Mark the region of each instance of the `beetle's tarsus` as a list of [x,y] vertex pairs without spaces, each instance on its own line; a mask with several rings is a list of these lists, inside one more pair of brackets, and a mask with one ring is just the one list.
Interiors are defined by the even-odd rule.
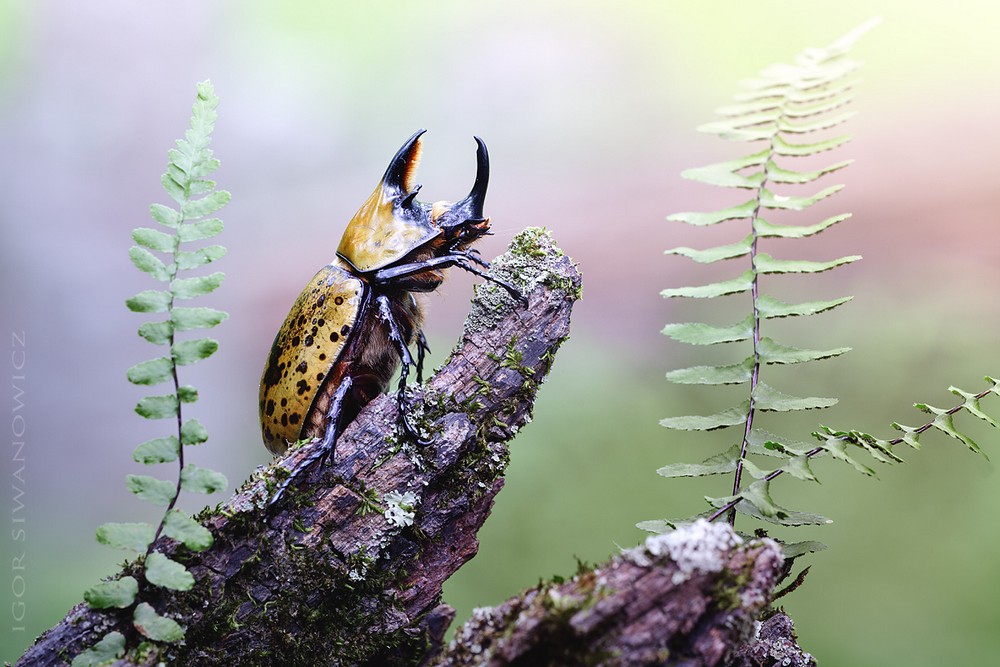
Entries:
[[417,384],[423,384],[423,366],[426,352],[428,355],[431,351],[422,330],[418,330],[416,333],[417,357],[416,370],[416,380]]
[[463,256],[485,269],[489,269],[492,265],[486,260],[482,259],[478,249],[471,248],[463,251],[453,251],[455,254]]
[[[481,277],[502,287],[509,293],[511,297],[520,302],[524,307],[528,307],[528,301],[525,295],[513,285],[503,280],[488,274],[460,260],[456,261],[457,266],[469,272]],[[484,263],[487,269],[490,266]],[[467,259],[472,259],[466,255]]]
[[511,284],[499,279],[493,277],[487,276],[487,280],[494,282],[504,288],[509,294],[513,298],[519,302],[523,307],[527,308],[529,304],[528,297]]
[[423,438],[419,430],[410,421],[408,417],[408,405],[405,396],[405,391],[401,388],[398,393],[398,407],[400,419],[404,432],[420,446],[426,446],[431,444],[434,440],[428,440]]

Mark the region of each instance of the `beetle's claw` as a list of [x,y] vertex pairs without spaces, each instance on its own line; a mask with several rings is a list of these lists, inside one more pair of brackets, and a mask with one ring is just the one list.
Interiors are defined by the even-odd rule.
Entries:
[[468,258],[485,269],[489,269],[491,267],[491,263],[488,261],[483,259],[478,249],[470,248],[465,251]]
[[527,297],[518,289],[511,284],[503,280],[490,276],[486,276],[488,280],[504,288],[512,298],[518,301],[525,309],[529,304]]
[[410,421],[408,415],[406,399],[402,390],[400,390],[398,396],[398,408],[400,417],[400,421],[406,434],[416,442],[420,446],[426,446],[431,444],[433,440],[428,440],[423,438],[420,432]]
[[331,459],[330,455],[333,450],[332,443],[328,444],[324,438],[324,441],[318,444],[315,451],[311,453],[294,467],[289,473],[288,477],[284,479],[267,504],[268,511],[275,506],[281,498],[288,487],[318,459],[320,468],[324,465]]
[[405,410],[401,406],[401,421],[404,430],[419,446],[426,446],[431,444],[434,440],[428,440],[423,438],[419,430],[411,424]]

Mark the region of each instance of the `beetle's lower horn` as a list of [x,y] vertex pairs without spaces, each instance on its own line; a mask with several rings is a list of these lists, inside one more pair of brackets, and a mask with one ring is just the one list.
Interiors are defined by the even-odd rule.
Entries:
[[453,208],[458,209],[468,205],[469,219],[481,219],[483,215],[483,210],[489,179],[489,158],[487,149],[483,140],[477,136],[475,140],[477,144],[477,173],[475,181],[469,194],[464,200],[455,204]]
[[421,153],[421,136],[427,131],[421,128],[409,138],[397,152],[390,162],[382,181],[382,187],[392,195],[405,195],[410,193],[414,186],[414,180]]

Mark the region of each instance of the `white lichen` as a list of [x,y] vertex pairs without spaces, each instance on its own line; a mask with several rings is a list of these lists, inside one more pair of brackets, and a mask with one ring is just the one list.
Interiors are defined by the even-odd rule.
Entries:
[[693,523],[679,527],[672,532],[648,537],[645,544],[646,551],[653,556],[668,556],[675,563],[677,570],[672,576],[672,582],[676,585],[688,580],[694,574],[720,571],[725,567],[726,557],[733,547],[741,545],[743,541],[726,523],[710,523],[704,519],[699,519]]
[[412,525],[415,515],[415,508],[419,501],[418,496],[414,493],[409,491],[404,493],[392,492],[387,493],[382,497],[387,506],[384,515],[387,521],[393,526],[402,527]]

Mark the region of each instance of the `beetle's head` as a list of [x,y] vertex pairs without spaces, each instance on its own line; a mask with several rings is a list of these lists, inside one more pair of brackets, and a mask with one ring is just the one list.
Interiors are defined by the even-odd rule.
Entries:
[[431,210],[432,221],[441,231],[448,244],[463,249],[489,231],[489,219],[483,217],[483,209],[489,178],[489,158],[485,143],[478,137],[474,137],[477,144],[477,172],[475,181],[467,197],[453,204],[438,202],[432,205]]
[[451,247],[463,249],[489,231],[489,220],[483,217],[483,207],[489,176],[489,160],[484,142],[477,137],[477,176],[468,197],[454,203],[440,202],[430,205],[416,201],[415,197],[420,189],[414,182],[421,151],[421,138],[425,131],[421,129],[408,139],[392,159],[382,179],[368,199],[351,219],[336,253],[360,272],[374,271],[393,264],[417,248],[440,237]]

